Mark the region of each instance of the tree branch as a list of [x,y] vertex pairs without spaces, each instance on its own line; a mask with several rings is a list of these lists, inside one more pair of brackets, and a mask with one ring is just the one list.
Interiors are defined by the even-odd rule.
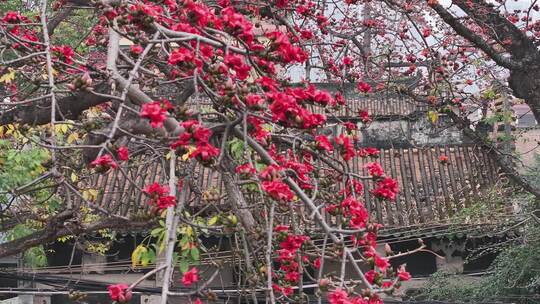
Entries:
[[520,67],[519,63],[509,58],[504,57],[501,53],[499,53],[494,49],[482,38],[474,33],[468,28],[464,25],[441,5],[440,4],[436,4],[431,6],[441,18],[456,31],[459,35],[463,37],[475,45],[483,51],[493,60],[499,65],[506,68],[511,69],[516,69]]
[[[26,106],[21,106],[8,110],[2,111],[0,115],[0,125],[6,125],[15,123],[33,125],[40,125],[49,123],[51,121],[50,108],[50,100],[39,102],[38,104],[32,103]],[[60,119],[63,117],[67,119],[76,119],[83,111],[87,109],[105,102],[109,101],[110,99],[106,97],[96,95],[86,91],[79,91],[69,96],[57,99],[57,107],[59,110],[56,114],[56,118]],[[100,83],[94,88],[96,92],[105,93],[109,86],[105,83]]]
[[72,210],[66,210],[48,219],[45,228],[29,235],[15,240],[0,244],[0,257],[12,256],[23,252],[29,248],[53,242],[60,237],[70,235],[78,235],[86,233],[94,232],[99,230],[108,228],[113,229],[123,229],[128,230],[148,228],[155,224],[155,221],[123,221],[116,218],[106,218],[100,221],[86,225],[77,223],[75,219],[78,213]]

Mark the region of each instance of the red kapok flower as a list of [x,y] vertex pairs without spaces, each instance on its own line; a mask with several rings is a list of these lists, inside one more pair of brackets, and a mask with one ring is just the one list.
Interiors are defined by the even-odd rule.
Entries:
[[326,136],[322,135],[320,135],[315,137],[317,148],[320,150],[324,150],[328,152],[332,152],[333,151],[333,147],[329,140]]
[[373,284],[376,276],[378,274],[373,270],[371,270],[364,273],[364,275],[367,281],[371,284]]
[[183,277],[182,278],[182,283],[186,286],[191,286],[192,284],[197,282],[199,278],[198,275],[198,271],[196,268],[192,268],[192,269],[184,273]]
[[449,159],[448,156],[444,155],[440,155],[438,159],[439,159],[440,162],[444,164],[448,163]]
[[64,45],[60,46],[55,46],[51,47],[51,51],[55,53],[55,55],[62,59],[65,63],[69,64],[73,63],[73,58],[75,54],[73,50],[70,46]]
[[161,210],[169,208],[167,207],[172,207],[176,205],[176,200],[174,196],[170,195],[166,196],[162,196],[157,199],[157,207]]
[[7,23],[21,23],[19,22],[23,19],[19,12],[9,11],[8,11],[1,20],[2,22]]
[[288,296],[292,294],[293,292],[293,290],[291,286],[286,286],[281,289],[282,294],[286,296]]
[[144,49],[141,45],[138,44],[130,46],[130,53],[134,55],[140,55],[144,50]]
[[348,131],[350,131],[357,130],[357,126],[353,123],[351,122],[346,122],[343,124]]
[[351,138],[343,134],[342,134],[334,139],[339,148],[342,156],[345,161],[349,160],[356,155],[354,148],[353,142],[352,142]]
[[163,101],[156,101],[144,104],[141,108],[140,117],[149,119],[152,127],[155,128],[162,127],[164,122],[167,117],[166,114],[167,110],[171,107],[168,101],[161,102]]
[[246,106],[251,109],[258,110],[262,109],[264,108],[265,100],[262,96],[255,94],[250,94],[246,96]]
[[153,197],[158,197],[162,196],[167,195],[169,194],[169,190],[168,186],[161,186],[159,183],[155,182],[154,183],[145,187],[143,191],[148,195],[152,196]]
[[315,269],[319,269],[321,266],[321,259],[322,258],[318,257],[313,261],[313,266]]
[[343,58],[343,64],[346,66],[351,66],[353,63],[351,58],[347,56]]
[[274,229],[274,230],[276,233],[283,232],[287,232],[289,230],[289,226],[285,225],[277,225]]
[[369,112],[365,110],[360,110],[359,112],[359,116],[363,123],[367,123],[371,121],[371,119],[369,115]]
[[256,170],[250,163],[247,163],[236,167],[235,171],[240,174],[244,176],[249,176],[254,175],[257,173]]
[[368,93],[372,92],[372,88],[368,83],[361,81],[363,82],[359,82],[357,86],[359,90],[363,93]]
[[387,258],[383,258],[376,254],[374,256],[375,264],[380,270],[384,272],[390,265],[388,260]]
[[196,158],[200,161],[203,162],[207,162],[211,161],[215,157],[219,156],[220,150],[208,143],[201,143],[197,144],[196,149],[190,155],[191,158]]
[[169,64],[174,65],[181,63],[187,63],[191,62],[195,58],[195,54],[190,50],[186,48],[180,48],[177,50],[172,51],[169,57],[168,62]]
[[375,178],[381,177],[384,175],[384,171],[380,164],[378,163],[372,162],[374,163],[369,163],[365,166],[368,170],[369,175],[373,176],[371,177],[377,177]]
[[123,161],[127,161],[129,158],[129,151],[127,147],[123,146],[119,148],[117,152],[118,158],[119,159]]
[[294,193],[290,189],[288,185],[279,180],[274,180],[270,181],[263,181],[262,186],[263,190],[267,192],[269,196],[276,200],[281,201],[291,201],[294,197]]
[[347,292],[339,288],[337,288],[329,294],[328,299],[329,303],[332,304],[350,304],[349,298]]
[[391,178],[387,177],[380,180],[377,184],[377,188],[372,191],[372,193],[376,196],[380,198],[387,199],[392,201],[395,200],[397,193],[399,190],[397,181]]
[[368,147],[366,148],[362,148],[358,150],[358,156],[363,157],[372,156],[377,158],[380,153],[381,152],[377,149],[372,147]]
[[407,281],[411,279],[411,277],[410,273],[406,271],[404,266],[401,266],[398,270],[397,274],[400,281]]
[[126,290],[129,286],[125,284],[114,284],[116,285],[111,285],[107,287],[109,294],[110,298],[114,301],[115,301],[122,303],[127,302],[132,299],[131,298],[131,292],[126,292]]
[[146,194],[150,196],[149,204],[157,206],[161,210],[171,207],[176,205],[176,201],[174,196],[170,195],[169,187],[160,185],[160,184],[156,182],[152,184],[145,187],[143,191]]
[[245,80],[249,75],[251,68],[250,66],[246,64],[242,56],[233,54],[229,54],[225,56],[224,61],[225,65],[229,68],[235,71],[235,76],[241,80]]
[[296,271],[289,271],[291,272],[287,272],[284,278],[287,281],[294,283],[298,282],[298,281],[300,277],[300,273]]
[[105,154],[91,162],[90,165],[92,167],[96,167],[104,170],[108,170],[110,168],[115,169],[119,166],[116,163],[109,154]]

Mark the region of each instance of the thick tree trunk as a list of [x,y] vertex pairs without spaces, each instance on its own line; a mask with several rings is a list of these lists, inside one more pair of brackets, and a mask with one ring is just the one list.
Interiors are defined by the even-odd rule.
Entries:
[[[5,125],[14,123],[32,125],[40,125],[49,123],[51,119],[50,106],[50,99],[35,103],[31,103],[27,106],[18,106],[11,109],[2,109],[0,112],[0,125]],[[110,99],[102,96],[98,96],[86,91],[75,92],[71,95],[57,100],[57,120],[68,119],[76,119],[83,111],[87,109],[105,102],[109,101]],[[95,91],[101,93],[106,93],[109,87],[105,82],[95,87]]]
[[41,230],[24,237],[0,244],[0,257],[12,256],[25,251],[29,248],[53,242],[62,236],[71,235],[77,235],[94,232],[99,230],[108,228],[127,231],[132,230],[149,228],[155,225],[156,221],[131,221],[121,220],[117,218],[108,218],[86,225],[81,224],[76,218],[76,213],[72,210],[65,210],[49,219],[45,228]]
[[520,70],[512,70],[510,73],[509,84],[512,89],[514,94],[516,97],[524,99],[531,110],[535,117],[537,122],[540,123],[540,67],[538,68],[532,68]]

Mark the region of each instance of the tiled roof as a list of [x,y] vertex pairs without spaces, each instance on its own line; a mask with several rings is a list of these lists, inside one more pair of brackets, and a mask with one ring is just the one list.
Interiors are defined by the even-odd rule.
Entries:
[[[382,149],[378,159],[361,158],[355,159],[350,164],[352,172],[362,175],[368,175],[364,167],[366,163],[376,161],[381,163],[387,174],[397,179],[400,186],[400,192],[395,202],[381,201],[375,198],[367,190],[364,194],[366,206],[375,220],[387,226],[397,227],[444,221],[480,199],[483,191],[493,185],[499,180],[497,167],[484,151],[477,147],[471,146],[456,145],[436,147],[401,149]],[[144,186],[153,182],[166,183],[167,179],[163,164],[157,160],[149,163],[123,168],[128,177],[127,179],[119,169],[104,175],[96,175],[81,182],[80,186],[98,190],[99,194],[96,203],[110,211],[123,215],[136,213],[147,208],[147,199],[140,191]],[[193,195],[190,203],[194,206],[206,204],[208,199],[223,200],[222,184],[220,174],[215,170],[198,165],[193,172],[196,179],[193,183],[199,193],[213,194],[205,199]],[[372,189],[372,181],[363,180],[365,189]],[[448,156],[448,163],[444,164],[438,160],[441,155]],[[336,193],[341,189],[336,185]]]

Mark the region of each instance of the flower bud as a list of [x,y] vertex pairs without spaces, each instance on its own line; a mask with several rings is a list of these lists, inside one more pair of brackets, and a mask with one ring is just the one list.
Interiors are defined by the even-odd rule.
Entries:
[[132,298],[132,293],[130,290],[125,293],[125,298],[126,302],[130,301]]
[[323,278],[319,280],[319,288],[324,291],[328,290],[328,288],[331,282],[328,278]]

